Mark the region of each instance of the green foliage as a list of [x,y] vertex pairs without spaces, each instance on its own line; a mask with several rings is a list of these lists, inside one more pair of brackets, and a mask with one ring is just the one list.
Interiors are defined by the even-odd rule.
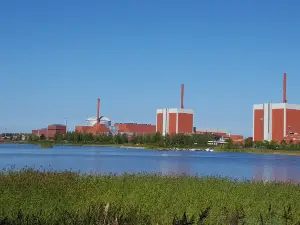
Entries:
[[175,225],[194,224],[299,224],[300,218],[299,212],[300,204],[299,185],[295,184],[252,182],[237,182],[226,179],[207,177],[168,176],[139,174],[134,175],[126,174],[120,176],[106,175],[93,176],[89,175],[80,175],[66,171],[61,173],[50,172],[39,172],[32,170],[24,170],[20,172],[9,171],[0,173],[0,224],[121,224],[171,224]]
[[59,132],[57,132],[54,137],[54,140],[57,142],[59,142],[63,140],[63,135]]
[[40,135],[40,140],[46,140],[46,138],[44,134]]
[[52,143],[47,141],[42,141],[44,142],[40,142],[40,148],[53,148],[53,144]]
[[89,133],[68,132],[67,134],[63,136],[59,134],[55,135],[54,139],[56,143],[77,143],[88,144],[120,144],[143,145],[157,147],[163,147],[167,148],[174,147],[193,147],[206,146],[208,141],[213,139],[211,136],[194,134],[192,135],[176,134],[163,136],[159,133],[152,134],[146,135],[133,135],[130,139],[127,134],[118,134],[114,136],[109,134],[101,134],[93,135]]
[[36,142],[40,140],[40,137],[36,135],[29,135],[27,141],[30,142]]
[[300,150],[300,143],[294,143],[293,139],[288,142],[288,145],[285,140],[283,140],[279,143],[275,141],[266,141],[260,142],[262,141],[256,141],[254,142],[250,139],[245,139],[243,144],[235,144],[230,143],[224,146],[228,149],[233,149],[231,150],[238,149],[247,149],[247,151],[255,149],[263,150],[262,149],[268,150],[272,150],[276,151],[281,150]]
[[254,144],[252,139],[247,138],[246,140],[245,138],[244,147],[247,148],[252,148]]
[[225,145],[225,148],[228,149],[232,149],[234,146],[233,141],[230,137],[229,139],[228,137],[227,142]]

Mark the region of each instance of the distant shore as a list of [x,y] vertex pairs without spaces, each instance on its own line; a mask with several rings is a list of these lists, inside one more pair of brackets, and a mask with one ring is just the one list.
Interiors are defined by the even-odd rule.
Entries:
[[244,153],[261,154],[265,154],[282,155],[287,155],[300,156],[300,150],[291,150],[279,149],[275,150],[267,149],[259,149],[249,148],[231,149],[219,148],[215,148],[214,151],[217,152],[235,152]]
[[[229,149],[212,146],[200,147],[195,147],[191,148],[187,147],[161,147],[148,145],[144,145],[140,144],[141,145],[123,144],[97,144],[75,143],[54,143],[55,146],[84,146],[107,147],[114,147],[126,149],[146,149],[150,150],[171,151],[205,151],[205,149],[211,149],[215,152],[228,152],[245,153],[260,154],[287,155],[296,156],[300,156],[300,150],[292,150],[278,149],[274,150],[268,149],[261,149],[247,148]],[[0,143],[1,144],[40,144],[40,142],[30,142],[22,141],[20,142],[4,142]]]

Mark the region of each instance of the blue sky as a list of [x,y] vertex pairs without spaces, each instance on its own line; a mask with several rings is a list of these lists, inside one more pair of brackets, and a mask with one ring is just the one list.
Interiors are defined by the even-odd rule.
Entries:
[[116,1],[102,1],[54,0],[50,1],[30,0],[10,0],[0,2],[0,92],[1,96],[0,131],[5,127],[11,132],[29,132],[33,129],[53,123],[63,123],[66,115],[71,127],[83,124],[87,116],[94,116],[96,112],[96,98],[101,97],[101,113],[116,122],[155,123],[156,108],[180,106],[180,84],[185,83],[185,107],[195,109],[195,127],[227,128],[231,133],[252,134],[252,105],[258,103],[282,101],[282,72],[288,72],[288,102],[293,103],[300,103],[299,84],[300,10],[300,1],[258,0],[192,0],[188,1],[170,0],[160,0],[142,1],[138,0]]

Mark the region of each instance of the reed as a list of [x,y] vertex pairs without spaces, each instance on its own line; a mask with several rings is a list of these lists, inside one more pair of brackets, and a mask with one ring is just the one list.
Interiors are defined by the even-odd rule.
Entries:
[[268,183],[248,181],[239,182],[225,178],[209,177],[167,176],[156,174],[124,174],[119,176],[111,175],[95,175],[91,174],[81,175],[72,172],[38,171],[28,169],[17,172],[13,171],[4,171],[0,173],[0,224],[132,224],[171,224],[175,225],[186,224],[297,224],[300,220],[300,204],[299,185],[290,183]]

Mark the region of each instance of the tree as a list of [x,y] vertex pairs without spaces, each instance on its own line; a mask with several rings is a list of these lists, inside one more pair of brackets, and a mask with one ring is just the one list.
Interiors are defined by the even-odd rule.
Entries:
[[284,140],[283,140],[279,143],[282,145],[286,145],[286,141]]
[[228,138],[227,141],[226,145],[225,143],[225,148],[228,149],[232,149],[234,147],[233,142],[234,141],[230,138]]
[[247,148],[252,148],[254,143],[253,144],[253,140],[250,138],[246,138],[248,139],[245,139],[244,143],[244,147]]
[[56,132],[54,136],[54,141],[59,142],[61,142],[63,140],[63,136],[60,132]]
[[27,140],[29,141],[27,142],[35,142],[40,140],[40,137],[36,135],[29,135]]
[[128,143],[128,135],[124,133],[122,135],[123,143]]
[[40,136],[40,140],[45,140],[46,138],[44,134],[41,134]]

